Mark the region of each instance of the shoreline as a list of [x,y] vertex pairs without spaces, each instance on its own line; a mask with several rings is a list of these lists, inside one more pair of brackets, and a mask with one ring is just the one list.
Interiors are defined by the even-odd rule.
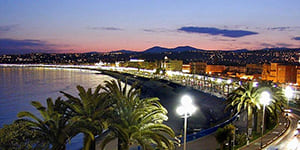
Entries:
[[[229,114],[225,114],[223,110],[224,110],[225,106],[223,98],[218,98],[214,96],[182,85],[165,80],[159,80],[135,76],[127,73],[123,73],[114,71],[104,70],[97,66],[93,66],[61,65],[43,65],[39,64],[35,65],[29,64],[25,65],[13,64],[0,64],[0,67],[41,67],[45,68],[70,69],[82,69],[90,71],[94,73],[99,73],[110,76],[116,79],[119,79],[124,82],[126,78],[129,85],[135,82],[139,82],[139,86],[141,87],[141,97],[157,97],[160,99],[160,103],[168,110],[168,115],[169,119],[165,123],[171,127],[175,132],[177,134],[181,133],[183,127],[182,122],[183,124],[182,118],[176,114],[176,108],[180,103],[180,97],[185,94],[191,95],[197,108],[198,108],[195,114],[189,118],[189,129],[196,129],[197,131],[209,128],[216,124],[221,123],[225,120],[229,118]],[[191,133],[193,130],[190,130]]]

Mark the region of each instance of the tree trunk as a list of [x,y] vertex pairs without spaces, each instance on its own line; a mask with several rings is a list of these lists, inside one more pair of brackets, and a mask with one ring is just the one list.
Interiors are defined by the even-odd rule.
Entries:
[[256,125],[257,130],[256,128],[257,133],[261,133],[262,117],[263,117],[262,114],[262,112],[263,114],[262,109],[261,109],[257,111],[257,127]]
[[259,115],[259,110],[257,109],[256,108],[253,112],[253,131],[257,132],[258,128],[257,130],[258,122],[259,117],[258,119],[259,116],[258,113]]
[[[248,134],[249,134],[248,137],[251,137],[252,135],[252,126],[253,128],[252,120],[253,122],[252,115],[252,110],[249,106],[248,109],[248,113],[247,111],[248,115],[247,113],[248,118],[247,116],[248,122],[247,126],[248,132],[247,130]],[[251,131],[250,134],[249,133],[249,129]]]

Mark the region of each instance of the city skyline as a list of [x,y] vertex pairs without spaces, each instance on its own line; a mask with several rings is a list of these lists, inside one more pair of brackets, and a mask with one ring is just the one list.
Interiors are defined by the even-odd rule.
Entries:
[[123,49],[141,51],[156,46],[171,48],[188,45],[197,48],[210,50],[257,49],[279,47],[296,48],[300,47],[300,19],[300,2],[295,0],[287,2],[285,1],[236,1],[232,0],[219,2],[220,1],[173,1],[169,0],[163,1],[97,1],[8,1],[0,0],[0,50],[10,52],[22,53],[22,51],[43,52],[51,52],[55,53],[64,52],[88,52],[92,51],[105,52]]

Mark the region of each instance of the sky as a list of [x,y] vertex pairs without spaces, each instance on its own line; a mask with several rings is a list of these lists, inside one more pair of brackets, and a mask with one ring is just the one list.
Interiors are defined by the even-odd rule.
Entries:
[[190,46],[201,49],[216,50],[248,49],[253,50],[257,49],[277,47],[300,48],[300,0],[294,0],[185,0],[75,0],[20,0],[16,1],[10,0],[0,0],[0,53],[22,53],[30,51],[61,53],[70,52],[87,52],[94,51],[105,52],[122,49],[140,51],[156,46],[171,48],[179,46]]

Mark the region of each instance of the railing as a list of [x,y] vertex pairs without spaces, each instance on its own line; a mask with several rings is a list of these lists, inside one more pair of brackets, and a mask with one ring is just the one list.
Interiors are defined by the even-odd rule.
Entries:
[[[200,138],[213,133],[216,131],[217,131],[218,128],[222,128],[227,125],[231,123],[237,118],[238,114],[235,114],[233,117],[227,120],[226,121],[215,126],[201,131],[191,134],[187,135],[187,142],[189,142]],[[179,140],[181,140],[181,143],[183,143],[183,137]]]

